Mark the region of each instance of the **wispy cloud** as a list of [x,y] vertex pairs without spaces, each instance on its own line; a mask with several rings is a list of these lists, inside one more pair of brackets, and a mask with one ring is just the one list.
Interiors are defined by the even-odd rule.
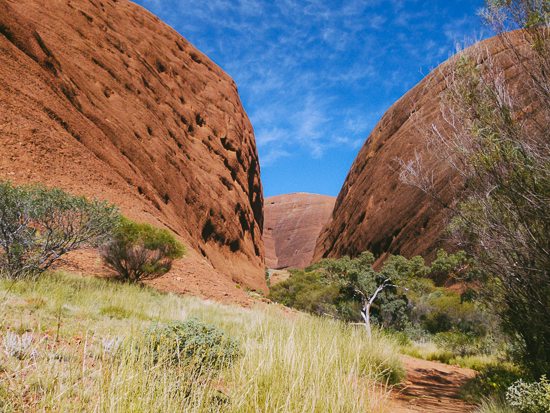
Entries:
[[444,60],[454,48],[454,42],[470,35],[478,26],[475,11],[467,1],[433,0],[427,3],[416,0],[344,0],[337,2],[325,0],[136,0],[166,21],[232,76],[237,83],[243,104],[254,126],[264,176],[266,171],[280,169],[286,162],[299,156],[303,162],[318,161],[330,154],[333,161],[335,152],[345,152],[347,157],[353,156],[387,108],[422,78],[422,74]]

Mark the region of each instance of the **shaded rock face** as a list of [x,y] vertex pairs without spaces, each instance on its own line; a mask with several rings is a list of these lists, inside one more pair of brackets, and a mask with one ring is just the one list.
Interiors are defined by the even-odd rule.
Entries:
[[311,264],[313,253],[318,235],[330,216],[336,201],[336,197],[303,193],[296,193],[265,198],[265,222],[264,229],[265,257],[266,267],[274,269],[289,268],[289,267],[302,269]]
[[[450,130],[442,116],[440,106],[440,94],[445,90],[452,66],[459,56],[455,56],[438,67],[392,106],[385,114],[370,134],[355,160],[339,194],[330,220],[319,235],[314,255],[314,261],[326,257],[337,258],[347,255],[354,257],[366,250],[373,252],[378,258],[377,266],[390,254],[399,254],[409,258],[420,254],[429,261],[433,259],[437,250],[445,245],[443,235],[449,216],[443,207],[418,189],[399,182],[399,166],[395,159],[400,158],[406,161],[414,159],[416,152],[422,157],[426,170],[433,170],[436,190],[445,203],[451,202],[456,194],[454,189],[459,180],[455,173],[447,167],[426,149],[425,138],[420,130],[434,124],[441,130]],[[462,52],[474,55],[490,53],[500,65],[507,80],[517,88],[520,71],[508,48],[497,38],[491,38]],[[519,37],[513,36],[510,40],[519,45]],[[529,92],[525,90],[525,96],[529,96]]]
[[266,289],[264,274],[264,254],[262,237],[263,201],[259,163],[252,127],[240,101],[235,82],[208,58],[172,29],[144,9],[125,0],[78,0],[64,1],[24,0],[12,1],[0,0],[0,144],[3,152],[0,161],[0,179],[10,179],[17,184],[42,182],[48,186],[59,186],[74,194],[105,199],[119,206],[123,214],[133,219],[170,229],[177,234],[192,251],[189,258],[213,268],[232,285],[242,283],[253,289]]

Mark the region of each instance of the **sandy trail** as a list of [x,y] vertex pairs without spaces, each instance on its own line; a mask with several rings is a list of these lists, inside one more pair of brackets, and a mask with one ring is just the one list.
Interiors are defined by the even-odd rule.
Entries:
[[442,363],[418,359],[404,355],[400,355],[407,373],[407,380],[393,389],[385,407],[384,411],[390,413],[410,413],[414,412],[439,413],[456,413],[473,412],[474,406],[461,400],[459,396],[460,387],[467,381],[475,376],[475,371],[470,369],[447,365]]

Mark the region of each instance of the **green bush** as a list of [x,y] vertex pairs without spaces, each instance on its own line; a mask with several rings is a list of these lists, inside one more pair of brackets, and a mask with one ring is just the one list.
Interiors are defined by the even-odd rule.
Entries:
[[156,228],[148,224],[140,224],[122,216],[110,242],[101,249],[101,254],[104,265],[114,271],[119,279],[130,282],[154,278],[162,275],[169,271],[173,260],[182,257],[185,253],[185,249],[168,230]]
[[154,362],[165,362],[171,365],[190,367],[198,371],[209,371],[221,369],[230,365],[240,355],[239,342],[214,326],[205,324],[194,317],[184,322],[178,321],[155,324],[145,330],[143,339],[145,344],[151,351]]
[[331,285],[324,282],[321,274],[314,272],[306,272],[298,270],[291,270],[292,276],[289,278],[271,287],[268,297],[272,301],[277,302],[289,307],[319,315],[326,315],[337,316],[336,303],[340,292],[340,287],[336,285]]
[[435,336],[435,341],[438,346],[454,353],[456,353],[462,356],[478,354],[479,351],[476,345],[477,339],[473,333],[464,333],[456,330],[454,331],[449,331],[437,333]]
[[522,372],[516,367],[512,365],[498,364],[490,364],[484,367],[476,377],[465,385],[463,391],[466,399],[473,402],[477,402],[485,397],[495,396],[503,396],[511,385],[520,379]]
[[507,389],[506,400],[511,406],[517,408],[522,413],[545,413],[550,411],[550,383],[544,374],[539,382],[529,383],[525,383],[520,379]]
[[42,185],[13,186],[10,181],[0,181],[0,276],[16,279],[27,277],[36,278],[69,251],[100,245],[107,239],[119,216],[117,208],[95,199],[90,201],[83,197],[73,196],[58,188],[48,189]]

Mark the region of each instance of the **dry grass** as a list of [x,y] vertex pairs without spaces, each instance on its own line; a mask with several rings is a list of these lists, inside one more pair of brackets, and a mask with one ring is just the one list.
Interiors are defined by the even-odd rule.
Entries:
[[[45,276],[36,283],[0,281],[0,390],[0,412],[36,411],[61,412],[216,412],[374,412],[387,395],[376,382],[398,381],[403,372],[397,354],[398,348],[392,340],[377,333],[369,342],[363,330],[336,321],[301,315],[289,319],[274,307],[260,307],[250,310],[192,298],[164,294],[134,285],[114,284],[104,280],[59,273]],[[214,324],[240,340],[243,356],[229,368],[217,374],[206,372],[199,376],[192,372],[162,364],[152,364],[146,351],[137,352],[132,343],[139,339],[144,328],[157,321],[184,320],[195,315],[207,323]],[[15,334],[25,348],[18,352]]]
[[410,344],[401,347],[400,352],[420,359],[432,361],[436,360],[447,364],[474,369],[480,371],[486,366],[499,362],[500,355],[496,353],[488,355],[481,354],[471,355],[461,355],[458,353],[442,348],[434,342],[429,340],[426,340],[421,342],[411,342]]
[[506,404],[504,400],[500,398],[496,397],[495,398],[483,400],[480,405],[475,411],[475,413],[518,413],[518,411],[512,407]]

